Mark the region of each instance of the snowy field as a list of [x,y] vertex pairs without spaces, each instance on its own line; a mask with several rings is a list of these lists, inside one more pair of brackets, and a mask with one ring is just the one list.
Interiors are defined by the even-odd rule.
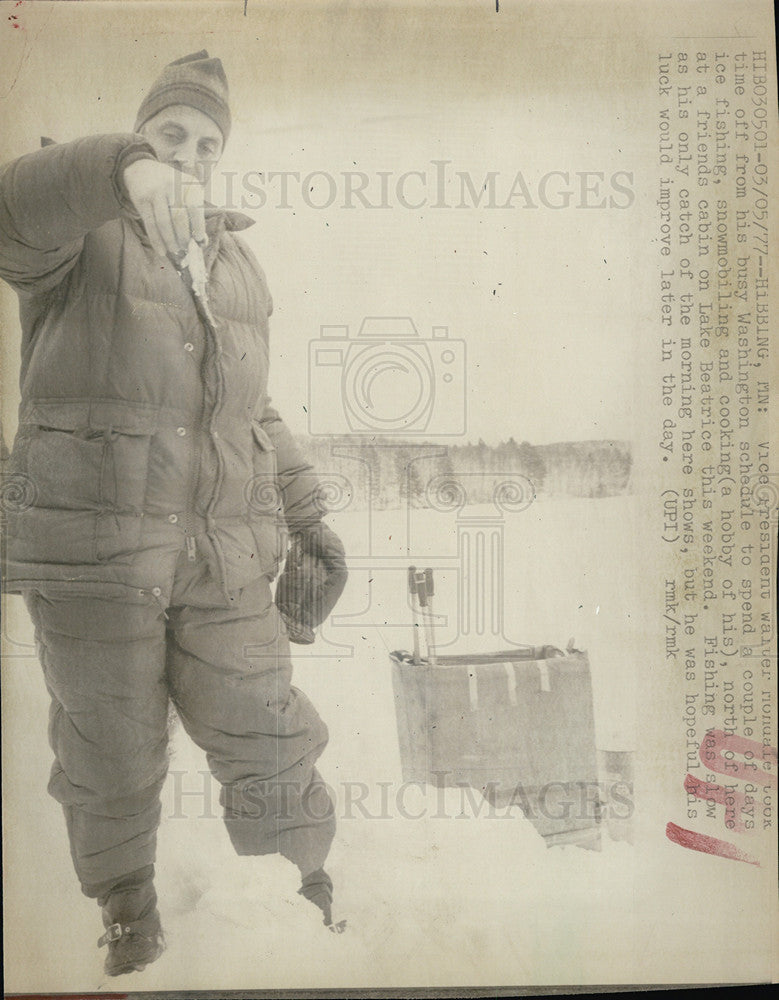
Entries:
[[[101,930],[97,905],[81,895],[72,872],[60,808],[45,793],[51,757],[46,740],[47,695],[30,646],[31,630],[19,598],[8,598],[5,631],[9,652],[4,665],[5,894],[5,974],[7,991],[57,991],[566,983],[609,982],[616,955],[628,961],[637,944],[633,846],[604,836],[600,853],[571,846],[548,848],[519,812],[500,817],[469,803],[456,788],[441,792],[402,787],[388,651],[411,646],[404,568],[409,562],[437,567],[437,639],[449,651],[490,650],[521,642],[565,645],[571,637],[591,655],[598,749],[634,750],[637,639],[633,631],[634,504],[630,497],[597,500],[545,499],[518,513],[504,514],[504,576],[487,602],[502,602],[506,614],[501,637],[471,623],[466,634],[457,634],[458,525],[455,513],[378,511],[370,522],[345,510],[331,517],[352,558],[351,578],[336,615],[314,647],[298,648],[295,684],[308,693],[329,725],[331,740],[319,767],[336,795],[339,830],[328,867],[336,886],[335,917],[348,919],[348,932],[337,937],[323,929],[316,910],[297,896],[298,872],[282,858],[237,858],[219,818],[218,789],[208,778],[204,755],[176,728],[159,841],[157,885],[168,947],[162,958],[142,974],[107,980],[102,973],[103,952],[94,947]],[[467,508],[460,517],[498,516],[494,508]],[[464,530],[474,538],[474,520]]]

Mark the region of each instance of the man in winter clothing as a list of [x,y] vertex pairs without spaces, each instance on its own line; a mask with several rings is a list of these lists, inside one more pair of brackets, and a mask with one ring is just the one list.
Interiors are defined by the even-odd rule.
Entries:
[[[92,136],[29,154],[0,169],[0,275],[19,293],[22,342],[20,422],[10,463],[29,499],[7,517],[6,589],[25,595],[51,700],[49,735],[55,758],[48,790],[63,805],[73,862],[84,893],[101,904],[111,975],[142,968],[163,949],[153,879],[161,789],[166,775],[167,701],[171,697],[189,735],[204,751],[220,787],[227,831],[238,854],[282,853],[299,867],[303,894],[320,906],[329,924],[332,884],[323,869],[335,828],[333,804],[314,764],[327,743],[327,730],[307,697],[292,686],[288,633],[270,592],[290,534],[325,570],[327,597],[319,615],[296,604],[304,630],[318,623],[340,594],[345,578],[344,548],[326,525],[316,477],[267,397],[270,297],[263,272],[236,233],[252,222],[238,213],[204,207],[202,187],[231,130],[227,83],[220,61],[201,51],[167,66],[141,105],[133,132]],[[311,586],[299,580],[298,593],[311,595]]]

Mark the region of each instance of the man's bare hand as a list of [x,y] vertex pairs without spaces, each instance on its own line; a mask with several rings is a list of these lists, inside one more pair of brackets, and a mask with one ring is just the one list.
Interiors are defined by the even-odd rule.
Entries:
[[179,171],[168,165],[152,159],[138,159],[124,170],[123,179],[130,200],[140,216],[153,249],[164,259],[169,253],[175,260],[181,258],[186,251],[191,236],[200,243],[207,242],[203,204],[205,188],[192,177]]

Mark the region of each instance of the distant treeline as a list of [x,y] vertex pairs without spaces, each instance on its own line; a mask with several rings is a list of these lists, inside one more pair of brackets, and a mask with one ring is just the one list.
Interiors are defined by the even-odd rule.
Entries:
[[[565,442],[534,446],[527,442],[517,443],[513,438],[491,447],[480,440],[477,444],[442,445],[389,438],[357,439],[351,436],[308,437],[301,436],[296,439],[305,455],[325,481],[332,481],[334,507],[338,505],[337,495],[341,487],[353,494],[350,506],[363,507],[369,494],[374,509],[396,508],[410,500],[413,507],[435,506],[440,503],[475,504],[492,502],[499,484],[505,482],[510,493],[531,490],[538,496],[568,496],[600,498],[624,494],[628,488],[632,462],[629,442],[615,440]],[[460,499],[452,494],[459,488]]]

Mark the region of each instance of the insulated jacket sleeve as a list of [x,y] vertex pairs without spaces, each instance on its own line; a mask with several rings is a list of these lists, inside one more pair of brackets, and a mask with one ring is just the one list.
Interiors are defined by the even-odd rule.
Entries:
[[129,133],[91,136],[63,144],[49,145],[0,167],[0,276],[20,292],[41,292],[52,288],[61,281],[76,261],[86,234],[131,209],[121,178],[125,167],[138,158],[156,158],[152,147],[138,135]]
[[294,532],[318,522],[326,512],[319,479],[312,466],[303,456],[290,431],[274,408],[266,406],[261,423],[276,449],[277,463],[277,481],[282,494],[285,517],[289,530]]

